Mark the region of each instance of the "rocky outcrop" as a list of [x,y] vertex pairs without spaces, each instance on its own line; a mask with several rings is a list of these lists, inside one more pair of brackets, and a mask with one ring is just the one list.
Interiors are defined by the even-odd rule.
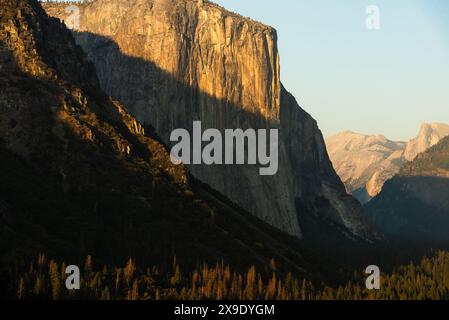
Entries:
[[406,144],[402,142],[396,142],[389,140],[381,135],[376,136],[364,135],[348,131],[337,134],[326,139],[326,143],[331,160],[337,172],[345,184],[347,191],[355,195],[363,204],[379,193],[384,183],[398,172],[401,166],[405,161],[402,155]]
[[368,213],[377,226],[389,236],[403,240],[423,241],[447,245],[449,245],[449,136],[427,151],[418,155],[412,162],[406,164],[395,177],[386,183],[381,193],[365,206]]
[[442,139],[449,135],[449,125],[441,123],[435,123],[427,124],[428,123],[421,125],[420,131],[417,137],[408,142],[406,147],[404,151],[404,156],[406,160],[411,161],[415,159],[417,155],[427,150],[431,147],[435,145]]
[[343,181],[348,191],[358,198],[360,202],[365,203],[380,193],[385,182],[397,174],[404,164],[415,159],[417,155],[427,150],[436,144],[443,138],[449,135],[449,125],[437,123],[423,124],[417,137],[407,143],[392,141],[381,135],[376,136],[359,134],[351,132],[343,132],[330,137],[325,140],[331,160],[337,172]]
[[[322,136],[315,121],[299,107],[295,100],[282,86],[280,80],[280,67],[276,32],[273,28],[237,15],[207,1],[179,0],[133,0],[129,1],[99,0],[79,5],[80,25],[74,32],[77,41],[95,64],[102,88],[109,94],[120,100],[135,117],[147,125],[151,125],[167,145],[172,130],[179,128],[191,129],[192,121],[201,120],[204,128],[278,128],[280,132],[279,155],[279,172],[273,177],[260,177],[255,166],[190,166],[189,170],[197,177],[268,223],[297,237],[302,237],[300,218],[306,214],[316,217],[325,216],[347,232],[350,237],[370,238],[372,234],[361,218],[361,207],[347,196],[344,187],[330,164]],[[49,14],[67,21],[72,17],[65,4],[47,3],[45,8]],[[325,206],[318,205],[320,199],[326,199]]]

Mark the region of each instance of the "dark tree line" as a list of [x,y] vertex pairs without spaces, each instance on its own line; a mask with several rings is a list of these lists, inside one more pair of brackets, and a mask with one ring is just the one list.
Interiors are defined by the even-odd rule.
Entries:
[[[187,274],[183,272],[181,267],[174,258],[171,270],[162,272],[156,267],[138,268],[132,258],[124,267],[111,267],[95,268],[92,257],[88,256],[81,272],[81,289],[68,291],[65,286],[66,264],[47,259],[44,255],[40,255],[35,261],[31,262],[26,270],[19,274],[12,285],[16,299],[87,299],[120,300],[171,299],[191,300],[204,299],[247,299],[318,300],[375,299],[390,300],[405,299],[409,300],[434,299],[449,299],[449,252],[439,252],[434,257],[425,258],[418,264],[411,264],[399,267],[392,274],[382,275],[381,289],[370,291],[365,288],[365,274],[356,272],[353,281],[339,287],[315,286],[308,280],[299,278],[292,274],[280,277],[275,271],[271,277],[265,278],[253,267],[245,274],[238,274],[222,263],[212,267],[204,265]],[[275,270],[275,261],[271,265]]]

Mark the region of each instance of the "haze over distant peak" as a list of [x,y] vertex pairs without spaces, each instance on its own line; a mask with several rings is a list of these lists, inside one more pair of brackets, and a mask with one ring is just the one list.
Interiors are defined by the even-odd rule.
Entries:
[[449,135],[449,125],[442,123],[423,123],[417,136],[407,143],[389,140],[384,135],[370,135],[355,133],[351,131],[345,131],[329,137],[325,140],[331,160],[337,172],[343,180],[348,192],[353,193],[363,204],[381,192],[384,183],[398,173],[403,164],[407,162],[415,159],[417,155],[427,150]]
[[404,152],[404,157],[409,161],[414,160],[418,154],[423,152],[432,146],[436,145],[441,139],[449,135],[449,125],[442,123],[424,123],[421,127],[418,136],[414,139],[413,139],[408,143]]
[[329,155],[337,172],[340,176],[344,183],[348,192],[354,194],[362,203],[367,201],[379,192],[377,187],[399,170],[399,166],[401,157],[406,144],[403,142],[397,142],[389,140],[383,135],[367,135],[346,131],[330,137],[326,140]]
[[[381,192],[369,203],[365,207],[369,215],[374,222],[386,235],[400,240],[404,239],[416,241],[434,242],[438,245],[449,243],[448,225],[449,221],[449,135],[434,146],[416,156],[414,160],[405,164],[397,175],[387,182]],[[439,126],[423,125],[423,132],[427,133],[426,129],[442,128]]]

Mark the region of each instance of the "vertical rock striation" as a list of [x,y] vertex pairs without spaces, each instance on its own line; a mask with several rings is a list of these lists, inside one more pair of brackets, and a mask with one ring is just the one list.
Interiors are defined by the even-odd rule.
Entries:
[[155,134],[146,130],[118,103],[105,94],[99,86],[94,69],[74,40],[72,34],[59,20],[48,17],[36,0],[0,0],[0,247],[0,269],[5,270],[41,253],[50,254],[60,260],[81,261],[89,254],[109,267],[135,256],[137,265],[171,266],[174,258],[187,270],[202,265],[229,264],[238,272],[245,272],[252,266],[263,271],[273,258],[279,272],[301,274],[311,269],[302,256],[300,242],[250,215],[221,195],[188,176],[184,166],[172,164],[166,148],[154,138]]
[[[349,237],[371,238],[371,232],[361,217],[361,208],[352,198],[347,196],[343,185],[331,165],[322,136],[315,121],[299,107],[296,101],[282,86],[280,79],[280,63],[277,45],[277,34],[273,28],[240,16],[206,1],[182,0],[99,0],[80,4],[80,26],[74,33],[77,41],[95,64],[102,88],[109,94],[120,100],[139,121],[152,126],[168,145],[171,130],[179,128],[191,129],[193,120],[202,120],[203,129],[214,128],[221,130],[228,128],[278,128],[280,132],[278,174],[271,177],[261,177],[256,166],[189,166],[190,171],[195,176],[268,223],[297,237],[302,237],[300,222],[304,214],[328,220],[344,229]],[[66,12],[66,4],[46,3],[45,8],[50,15],[68,20],[74,12]]]

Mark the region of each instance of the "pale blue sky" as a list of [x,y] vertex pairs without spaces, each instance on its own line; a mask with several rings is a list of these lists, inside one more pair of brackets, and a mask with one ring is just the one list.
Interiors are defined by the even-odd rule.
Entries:
[[[449,0],[233,0],[213,0],[226,8],[275,27],[278,33],[281,62],[281,77],[286,88],[293,93],[303,108],[316,119],[325,136],[346,130],[370,134],[384,134],[390,139],[407,140],[416,135],[422,122],[449,122]],[[365,28],[366,10],[367,5],[379,5],[381,16],[381,30],[371,32]]]
[[[277,29],[281,59],[281,77],[286,88],[293,93],[303,108],[313,116],[326,136],[344,130],[373,134],[381,133],[392,139],[406,140],[416,135],[422,122],[449,122],[449,0],[285,0],[215,0],[222,6],[270,25]],[[366,7],[371,4],[379,6],[381,15],[381,30],[369,31],[365,28]]]

